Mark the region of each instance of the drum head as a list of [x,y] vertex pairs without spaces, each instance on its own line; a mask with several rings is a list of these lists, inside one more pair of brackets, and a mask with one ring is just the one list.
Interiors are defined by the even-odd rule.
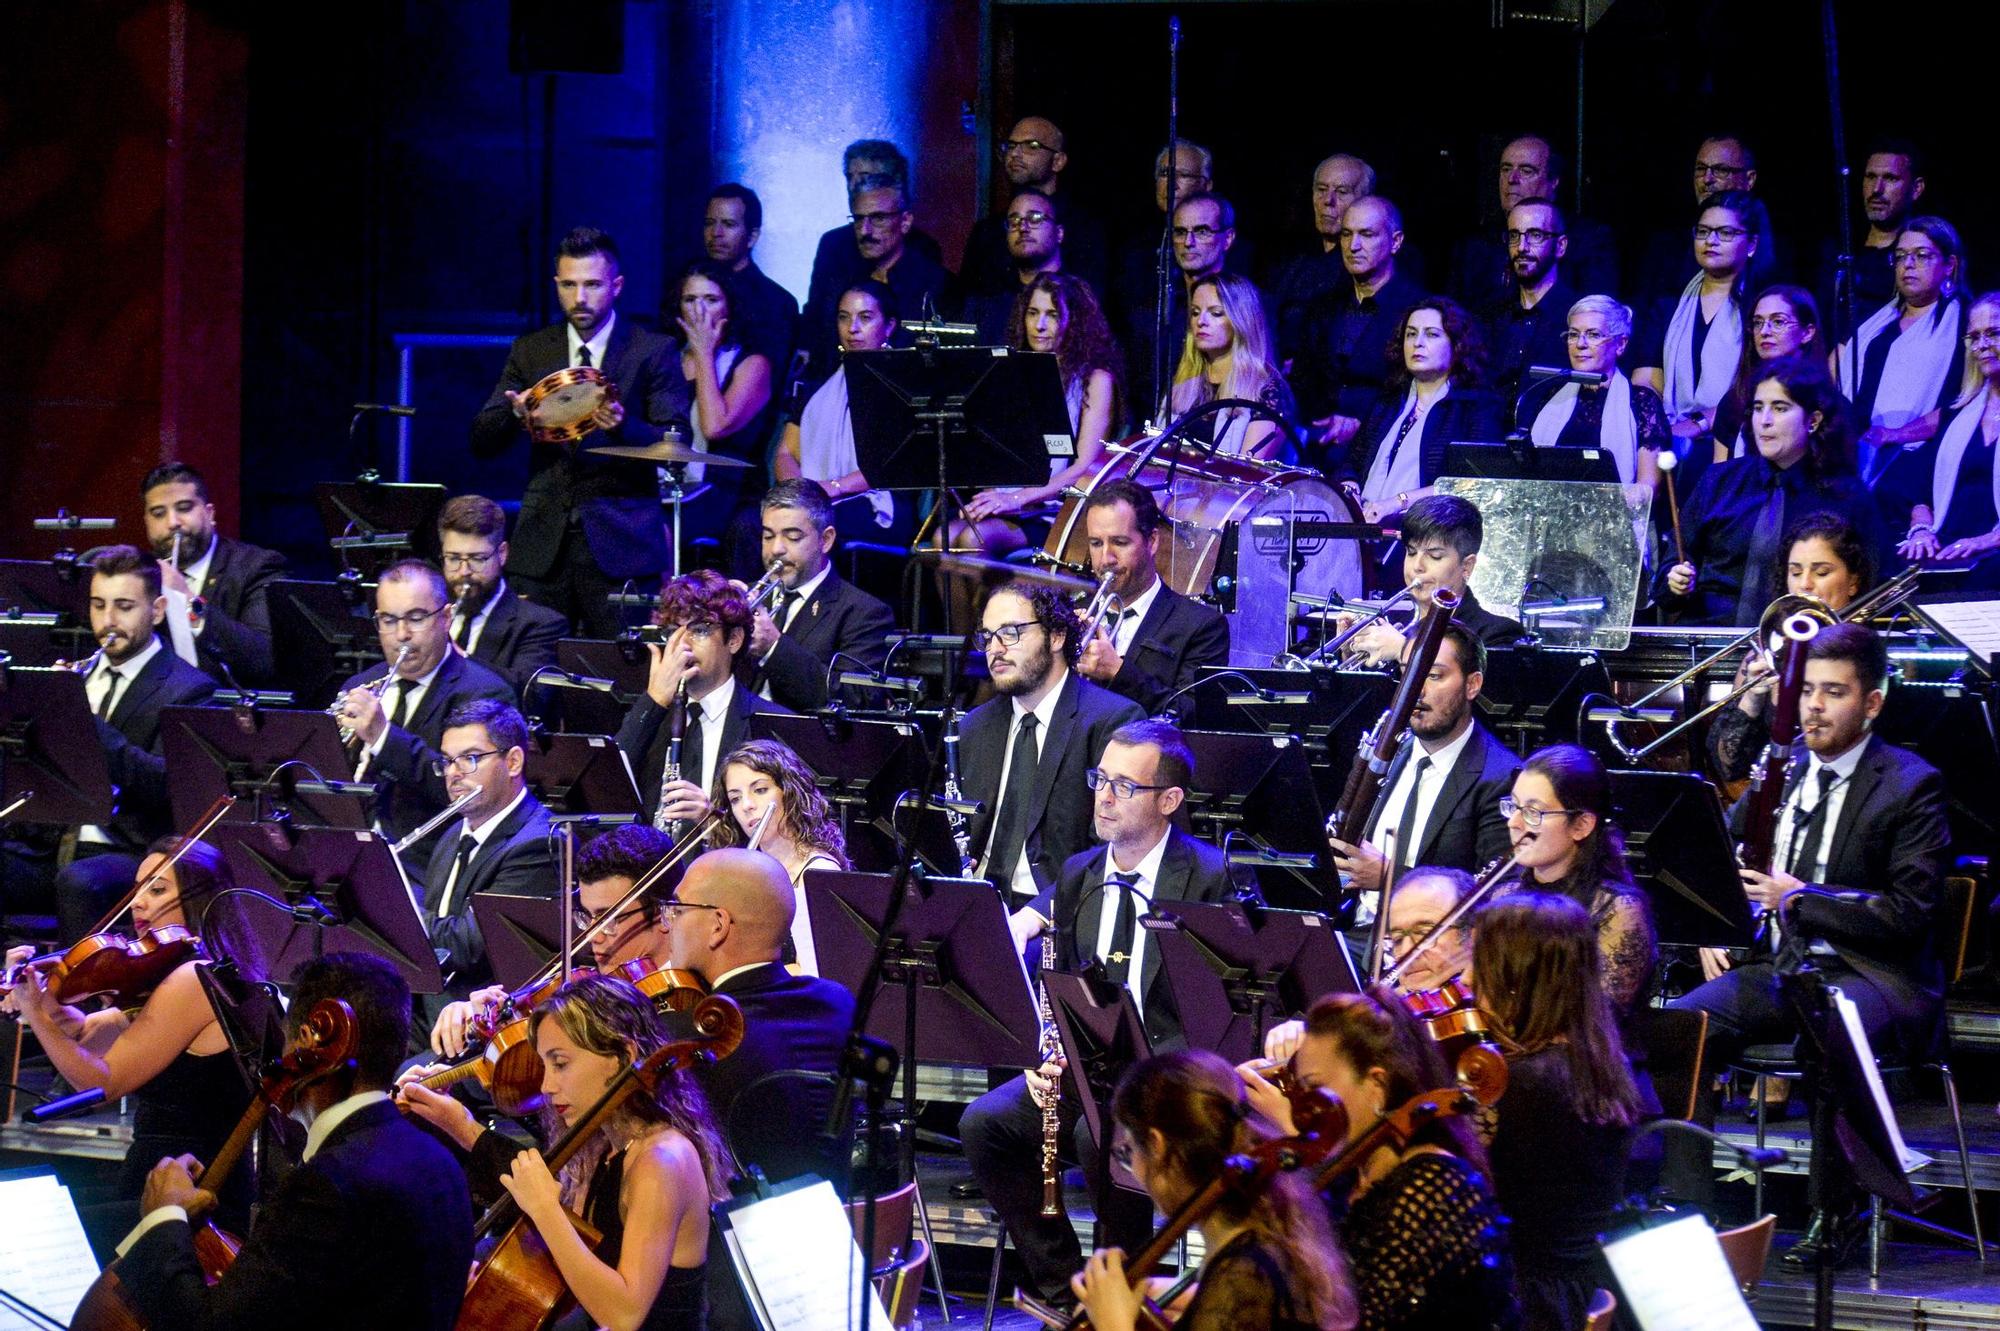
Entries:
[[534,423],[529,433],[539,442],[569,442],[582,438],[599,427],[592,418],[601,405],[617,399],[616,387],[595,367],[571,367],[548,374],[527,391],[526,400]]

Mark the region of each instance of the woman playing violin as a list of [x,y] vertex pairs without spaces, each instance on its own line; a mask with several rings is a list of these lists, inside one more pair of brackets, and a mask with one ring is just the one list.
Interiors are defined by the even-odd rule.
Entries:
[[[137,1201],[148,1170],[163,1158],[189,1154],[210,1161],[247,1104],[248,1089],[196,969],[205,962],[199,954],[170,971],[130,1013],[115,1005],[90,1013],[60,1002],[36,967],[23,968],[0,1010],[19,1014],[40,1043],[58,1074],[77,1090],[102,1089],[107,1102],[130,1096],[134,1102],[133,1138],[120,1183],[121,1194]],[[264,974],[255,935],[247,925],[228,863],[213,846],[194,842],[171,868],[162,868],[182,840],[170,836],[154,843],[138,870],[139,887],[131,908],[133,936],[143,940],[149,931],[174,926],[201,930],[206,958],[227,958],[246,980],[258,982]],[[248,1173],[240,1171],[222,1197],[221,1221],[240,1227],[247,1217]],[[8,970],[28,959],[31,949],[17,947],[6,954]],[[122,995],[120,1002],[137,1002],[138,995]]]
[[[1326,1211],[1301,1173],[1281,1174],[1253,1196],[1229,1196],[1199,1224],[1206,1252],[1198,1291],[1175,1325],[1181,1331],[1338,1331],[1356,1326],[1356,1302],[1344,1259],[1334,1243]],[[1220,1173],[1226,1159],[1280,1135],[1275,1125],[1254,1110],[1234,1069],[1212,1052],[1188,1050],[1154,1056],[1132,1067],[1121,1081],[1112,1104],[1117,1131],[1113,1152],[1169,1214]],[[1141,1298],[1129,1283],[1120,1249],[1098,1250],[1072,1283],[1097,1331],[1134,1331]]]
[[[1518,1321],[1504,1221],[1485,1173],[1486,1155],[1468,1118],[1435,1118],[1399,1144],[1393,1137],[1360,1162],[1349,1187],[1331,1200],[1343,1215],[1340,1236],[1355,1275],[1362,1331],[1474,1331],[1515,1327]],[[1305,1018],[1303,1037],[1291,1058],[1291,1075],[1300,1088],[1331,1090],[1347,1108],[1349,1142],[1359,1138],[1383,1116],[1422,1094],[1452,1085],[1445,1061],[1397,996],[1379,988],[1370,994],[1334,994],[1318,999]],[[1290,1099],[1247,1064],[1238,1069],[1251,1105],[1288,1135],[1293,1131]]]
[[798,973],[819,974],[802,883],[805,873],[814,870],[843,870],[849,867],[842,831],[812,772],[790,747],[778,741],[758,740],[739,745],[726,756],[715,780],[714,805],[728,807],[732,817],[722,823],[709,841],[715,848],[744,845],[767,810],[772,810],[757,847],[780,862],[794,888],[797,904],[785,959]]
[[[690,1078],[668,1073],[650,1096],[642,1091],[628,1099],[559,1175],[552,1175],[540,1154],[480,1127],[462,1104],[418,1086],[405,1085],[398,1100],[468,1151],[475,1200],[492,1199],[504,1188],[545,1243],[564,1280],[592,1323],[620,1331],[695,1331],[704,1325],[709,1203],[725,1196],[722,1146],[699,1086]],[[625,980],[588,972],[574,978],[536,1011],[531,1029],[545,1067],[543,1128],[550,1139],[585,1116],[620,1072],[666,1043],[652,1004]],[[571,1216],[581,1215],[604,1236],[594,1253],[578,1234]]]

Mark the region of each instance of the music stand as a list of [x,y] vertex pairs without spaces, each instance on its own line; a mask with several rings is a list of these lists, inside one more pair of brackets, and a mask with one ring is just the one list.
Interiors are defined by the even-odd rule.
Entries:
[[796,715],[759,712],[749,719],[749,733],[753,738],[774,740],[788,745],[815,774],[818,787],[840,813],[851,859],[857,869],[885,872],[895,867],[898,832],[915,836],[919,858],[930,872],[953,877],[962,867],[946,814],[897,804],[906,793],[920,788],[928,759],[921,732],[913,721],[856,718],[830,712]]
[[1579,742],[1583,702],[1591,696],[1609,697],[1612,693],[1611,677],[1600,656],[1594,653],[1526,645],[1487,649],[1487,663],[1477,704],[1481,720],[1490,730],[1512,740],[1510,747],[1523,754],[1551,744]]
[[[1344,784],[1348,768],[1366,733],[1390,702],[1397,684],[1395,676],[1373,670],[1343,670],[1317,663],[1304,670],[1273,667],[1248,668],[1204,667],[1202,680],[1183,695],[1193,706],[1184,723],[1189,729],[1302,736],[1315,761],[1332,767],[1330,780]],[[1306,703],[1263,701],[1244,682],[1279,698],[1308,693]],[[1340,789],[1321,786],[1322,800],[1336,803]]]
[[[1191,730],[1183,733],[1196,762],[1186,807],[1197,834],[1230,850],[1230,841],[1247,842],[1245,863],[1279,871],[1274,877],[1278,890],[1263,893],[1272,903],[1309,907],[1340,900],[1338,879],[1326,841],[1325,816],[1309,769],[1305,745],[1292,735],[1250,735]],[[1266,858],[1257,858],[1254,852],[1277,852]]]
[[584,677],[613,680],[613,690],[610,694],[586,690],[569,690],[554,709],[559,726],[565,732],[616,735],[631,705],[645,692],[650,666],[649,654],[642,643],[596,639],[562,639],[557,644],[557,666],[567,672]]
[[378,636],[368,616],[372,611],[372,589],[367,584],[281,580],[272,583],[268,594],[276,670],[279,680],[303,706],[312,707],[328,705],[342,682],[384,659]]
[[0,613],[57,614],[70,624],[88,624],[88,570],[72,562],[0,559]]
[[1098,1162],[1100,1179],[1137,1192],[1145,1189],[1106,1149],[1112,1135],[1105,1114],[1119,1079],[1130,1066],[1152,1055],[1151,1043],[1133,997],[1125,987],[1101,979],[1052,970],[1039,972],[1064,1053],[1063,1092],[1079,1105]]
[[291,907],[289,916],[267,909],[247,913],[262,940],[271,974],[288,974],[306,961],[334,951],[363,951],[394,963],[414,995],[443,993],[445,981],[410,883],[389,842],[367,830],[286,826],[266,822],[219,825],[210,835],[231,866],[239,884],[261,888]]
[[560,903],[553,897],[475,891],[469,899],[497,983],[512,991],[525,983],[555,957],[562,945]]
[[245,823],[256,820],[264,806],[296,806],[313,825],[357,829],[369,826],[366,797],[357,795],[297,793],[295,783],[314,776],[343,782],[352,776],[353,766],[341,744],[335,719],[322,711],[271,710],[246,704],[230,708],[174,706],[161,710],[160,731],[163,757],[173,777],[170,793],[175,824],[190,825],[221,795],[236,795],[238,802],[225,817],[226,822]]
[[1650,899],[1659,943],[1690,946],[1745,947],[1753,942],[1752,914],[1737,869],[1733,846],[1715,786],[1695,773],[1613,771],[1611,775],[1614,813],[1624,834],[1630,868]]
[[554,814],[595,814],[604,822],[632,821],[639,817],[643,808],[628,757],[612,738],[601,734],[535,733],[526,752],[526,781],[544,805]]
[[1558,446],[1540,447],[1525,439],[1500,443],[1456,441],[1446,444],[1444,476],[1506,480],[1620,482],[1616,458],[1605,449]]
[[350,482],[321,482],[314,485],[314,499],[328,540],[346,567],[371,579],[393,562],[412,556],[437,562],[440,548],[435,522],[447,496],[442,484],[389,482],[365,479]]
[[[1033,484],[1047,479],[1051,459],[1073,460],[1076,446],[1054,354],[1014,352],[1004,348],[921,348],[850,353],[843,358],[858,461],[872,488],[894,490],[942,489],[951,483],[971,487]],[[955,475],[946,480],[946,454]]]
[[1159,902],[1140,922],[1155,944],[1188,1047],[1213,1050],[1235,1064],[1260,1056],[1268,1026],[1306,1009],[1324,994],[1359,991],[1361,984],[1339,932],[1325,916],[1312,912],[1267,909],[1232,902]]
[[31,792],[34,796],[10,816],[10,821],[71,825],[109,823],[114,812],[115,798],[106,760],[86,698],[83,678],[69,669],[0,667],[0,807],[7,807]]

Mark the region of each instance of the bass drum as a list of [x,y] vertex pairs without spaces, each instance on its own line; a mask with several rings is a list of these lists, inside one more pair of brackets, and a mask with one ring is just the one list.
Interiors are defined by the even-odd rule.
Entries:
[[1066,494],[1044,547],[1045,561],[1089,578],[1090,559],[1082,511],[1089,497],[1109,481],[1128,477],[1152,490],[1167,521],[1156,558],[1161,576],[1169,588],[1189,596],[1211,596],[1220,563],[1232,582],[1217,599],[1229,608],[1232,666],[1263,666],[1289,650],[1290,594],[1351,598],[1363,594],[1363,560],[1359,542],[1312,536],[1296,541],[1297,571],[1292,573],[1291,524],[1300,521],[1360,522],[1360,514],[1345,494],[1311,469],[1229,455],[1214,455],[1186,442],[1161,446],[1156,436],[1140,435],[1111,446],[1095,470]]

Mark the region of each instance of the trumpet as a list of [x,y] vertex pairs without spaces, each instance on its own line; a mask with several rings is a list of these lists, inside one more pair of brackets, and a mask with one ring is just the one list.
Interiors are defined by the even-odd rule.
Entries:
[[[397,655],[389,670],[381,677],[362,687],[379,700],[399,676],[402,667],[414,649],[414,644],[408,642],[399,645]],[[326,713],[341,721],[340,736],[343,745],[352,742],[355,731],[346,723],[349,718],[344,697],[327,708]]]
[[746,593],[746,599],[753,613],[760,608],[774,615],[786,590],[780,580],[784,566],[783,557],[774,557],[768,562],[765,573]]
[[1079,641],[1086,646],[1096,637],[1106,620],[1121,613],[1123,607],[1122,598],[1110,589],[1116,575],[1115,570],[1107,570],[1101,576],[1096,590],[1079,617],[1082,625]]

